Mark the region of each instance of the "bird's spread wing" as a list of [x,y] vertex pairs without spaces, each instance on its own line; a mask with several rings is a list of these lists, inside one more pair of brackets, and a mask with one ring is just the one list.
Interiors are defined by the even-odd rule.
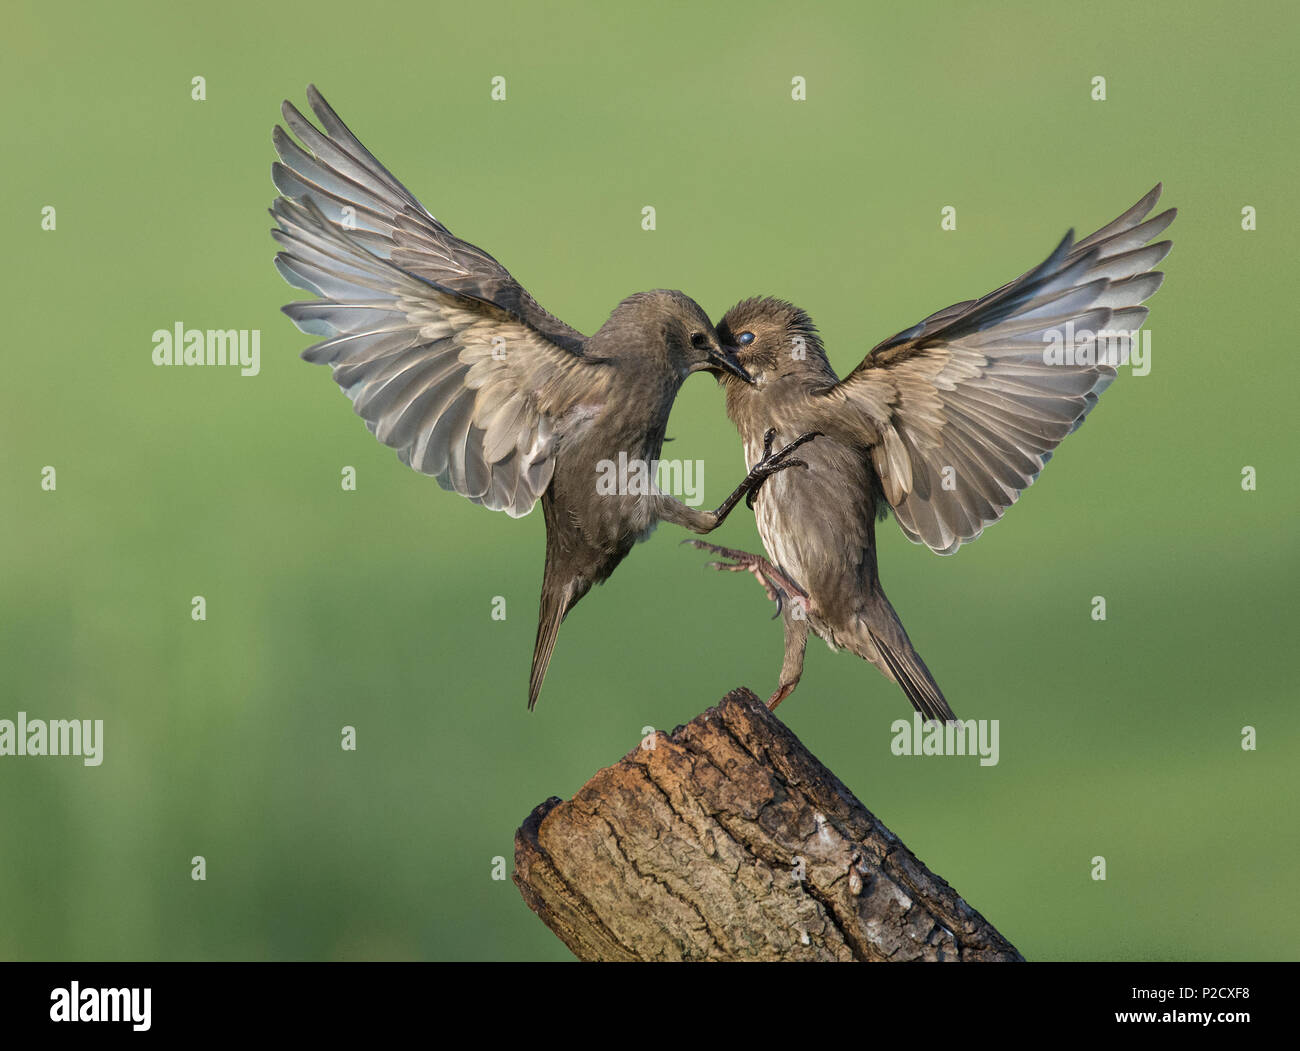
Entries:
[[1159,184],[1131,209],[1084,240],[1074,243],[1071,232],[1042,264],[983,298],[951,306],[875,347],[852,373],[825,393],[837,418],[866,437],[886,497],[907,537],[948,555],[1000,517],[1038,475],[1060,441],[1079,426],[1127,358],[1147,310],[1139,305],[1159,288],[1164,275],[1153,269],[1172,247],[1169,240],[1148,244],[1174,220],[1174,208],[1143,221],[1161,195]]
[[279,226],[272,234],[283,247],[275,262],[288,283],[322,297],[282,308],[301,330],[327,338],[302,353],[306,360],[327,365],[371,431],[409,465],[477,503],[518,517],[529,512],[552,478],[555,425],[584,386],[578,374],[605,367],[583,356],[584,336],[544,311],[498,262],[482,250],[452,236],[355,137],[315,89],[307,94],[324,134],[285,101],[283,118],[303,146],[277,126],[273,138],[280,161],[273,163],[273,181],[282,194],[270,209]]

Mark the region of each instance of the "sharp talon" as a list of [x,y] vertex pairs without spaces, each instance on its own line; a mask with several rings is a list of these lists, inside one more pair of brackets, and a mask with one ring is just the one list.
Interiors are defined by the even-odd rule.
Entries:
[[788,598],[803,604],[806,599],[801,590],[762,557],[743,551],[718,547],[696,540],[696,546],[712,549],[732,561],[712,561],[705,564],[705,568],[736,572],[747,572],[753,575],[764,591],[769,600],[774,602],[777,608],[773,620],[784,614],[785,602]]
[[688,538],[679,542],[682,544],[689,544],[701,550],[704,550],[719,554],[727,554],[727,549],[716,546],[695,538]]

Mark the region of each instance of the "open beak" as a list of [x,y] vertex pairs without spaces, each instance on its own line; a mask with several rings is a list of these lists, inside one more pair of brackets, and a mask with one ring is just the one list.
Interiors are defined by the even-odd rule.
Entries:
[[709,356],[710,366],[712,370],[729,373],[739,378],[748,384],[752,384],[753,380],[740,363],[737,357],[737,351],[735,347],[723,346],[718,350],[710,352]]

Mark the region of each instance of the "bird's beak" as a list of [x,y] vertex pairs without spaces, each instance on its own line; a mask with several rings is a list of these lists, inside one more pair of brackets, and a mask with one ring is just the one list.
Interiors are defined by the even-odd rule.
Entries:
[[737,357],[737,348],[724,346],[709,353],[710,371],[729,373],[752,385],[753,381],[751,377],[740,363]]

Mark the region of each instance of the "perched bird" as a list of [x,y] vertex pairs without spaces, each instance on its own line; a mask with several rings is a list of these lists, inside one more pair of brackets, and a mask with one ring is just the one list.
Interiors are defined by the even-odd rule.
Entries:
[[835,648],[846,648],[877,666],[927,719],[951,720],[952,711],[881,588],[873,524],[892,510],[906,537],[949,555],[1001,516],[1037,477],[1061,439],[1078,428],[1127,357],[1148,309],[1140,306],[1164,281],[1154,268],[1172,248],[1169,240],[1150,244],[1175,218],[1174,208],[1143,221],[1161,195],[1159,184],[1130,210],[1077,244],[1071,231],[1042,264],[979,300],[958,303],[881,343],[842,381],[831,368],[814,325],[804,311],[775,299],[748,299],[731,308],[717,328],[754,382],[725,378],[727,412],[742,436],[747,462],[758,464],[772,445],[767,435],[824,434],[800,453],[810,467],[772,479],[755,498],[756,521],[768,558],[687,540],[725,557],[714,568],[752,572],[778,604],[785,628],[785,654],[778,687],[768,702],[774,709],[799,683],[809,628]]
[[326,338],[302,353],[306,361],[327,365],[372,433],[407,464],[480,505],[522,517],[541,499],[547,536],[539,621],[529,689],[529,709],[535,705],[561,621],[592,586],[606,580],[631,549],[662,519],[707,534],[769,475],[802,462],[789,457],[792,445],[756,463],[737,489],[715,512],[700,511],[657,491],[608,494],[597,491],[601,460],[649,463],[659,456],[671,407],[683,380],[698,370],[749,380],[699,305],[681,292],[660,290],[628,296],[590,338],[548,314],[492,255],[452,235],[354,136],[313,86],[307,95],[323,133],[286,100],[281,114],[301,146],[281,127],[274,128],[273,182],[281,193],[271,209],[281,250],[274,261],[287,282],[322,297],[282,308],[301,330]]

